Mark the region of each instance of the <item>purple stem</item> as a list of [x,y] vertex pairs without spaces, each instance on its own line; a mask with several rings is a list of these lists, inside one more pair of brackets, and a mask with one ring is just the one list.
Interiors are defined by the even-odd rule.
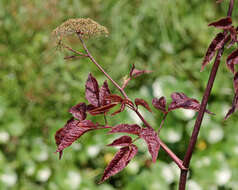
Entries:
[[[205,92],[204,93],[203,98],[201,104],[200,110],[199,110],[198,114],[191,137],[190,138],[189,144],[183,161],[183,165],[185,168],[189,168],[189,166],[191,159],[197,140],[197,139],[201,125],[208,101],[213,85],[216,75],[220,62],[220,60],[224,50],[224,45],[218,52],[216,56],[215,61],[212,68],[210,75]],[[188,170],[181,170],[179,185],[179,190],[185,190],[186,186],[187,176]],[[231,16],[234,4],[234,0],[230,0],[230,3],[228,11],[227,16]],[[226,31],[223,32],[226,33]]]

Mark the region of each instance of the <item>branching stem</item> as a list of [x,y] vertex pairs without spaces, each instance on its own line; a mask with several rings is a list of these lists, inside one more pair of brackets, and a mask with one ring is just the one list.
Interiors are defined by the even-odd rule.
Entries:
[[[130,99],[129,98],[123,88],[120,87],[107,73],[97,62],[93,57],[86,46],[86,45],[80,35],[79,33],[78,36],[81,42],[83,47],[87,54],[86,55],[71,48],[71,47],[64,45],[62,46],[65,48],[74,53],[82,56],[89,57],[89,58],[99,69],[114,85],[121,93],[126,99]],[[164,151],[168,154],[171,158],[178,166],[181,170],[187,170],[187,168],[182,165],[182,162],[173,151],[169,149],[165,143],[161,140],[159,138],[159,142]],[[151,126],[144,118],[140,113],[136,107],[131,107],[131,108],[137,115],[141,120],[147,128],[152,128]],[[112,128],[110,127],[104,126],[103,128],[99,128],[99,129]]]

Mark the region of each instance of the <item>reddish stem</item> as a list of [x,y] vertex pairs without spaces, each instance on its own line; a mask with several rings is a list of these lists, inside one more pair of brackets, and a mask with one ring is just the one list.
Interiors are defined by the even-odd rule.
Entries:
[[[183,166],[187,168],[189,168],[189,166],[192,156],[197,140],[204,114],[213,85],[217,72],[220,62],[220,60],[224,50],[224,45],[218,52],[216,56],[215,61],[212,68],[210,75],[205,92],[204,93],[203,98],[201,104],[200,110],[199,110],[198,114],[191,137],[190,138],[189,144],[183,161]],[[179,190],[185,190],[186,186],[187,176],[188,171],[186,170],[181,170],[179,186]],[[227,16],[231,16],[234,4],[234,0],[230,0],[230,3],[228,11]],[[226,31],[223,32],[226,33]]]

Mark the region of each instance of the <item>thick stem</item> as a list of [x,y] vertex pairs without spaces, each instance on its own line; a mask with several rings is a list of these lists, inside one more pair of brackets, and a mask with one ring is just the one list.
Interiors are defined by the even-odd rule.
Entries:
[[[187,168],[189,168],[189,166],[191,159],[197,140],[197,139],[201,125],[208,101],[213,85],[217,72],[220,62],[220,60],[224,50],[224,45],[218,52],[216,56],[215,61],[212,68],[210,75],[205,92],[202,100],[201,105],[194,127],[185,156],[183,162],[183,166]],[[181,170],[179,186],[179,190],[185,190],[186,186],[187,176],[188,170]],[[227,15],[230,16],[232,15],[232,12],[234,4],[234,0],[230,0],[230,3]],[[223,32],[226,33],[226,31]]]

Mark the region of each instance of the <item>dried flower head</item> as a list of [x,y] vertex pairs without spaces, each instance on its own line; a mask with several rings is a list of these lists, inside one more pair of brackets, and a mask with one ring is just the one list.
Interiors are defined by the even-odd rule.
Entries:
[[75,19],[70,19],[66,21],[52,31],[52,35],[60,40],[65,36],[71,35],[74,34],[80,34],[82,38],[86,39],[92,37],[103,35],[108,35],[109,33],[106,27],[103,26],[99,24],[93,20],[89,18],[77,18]]

